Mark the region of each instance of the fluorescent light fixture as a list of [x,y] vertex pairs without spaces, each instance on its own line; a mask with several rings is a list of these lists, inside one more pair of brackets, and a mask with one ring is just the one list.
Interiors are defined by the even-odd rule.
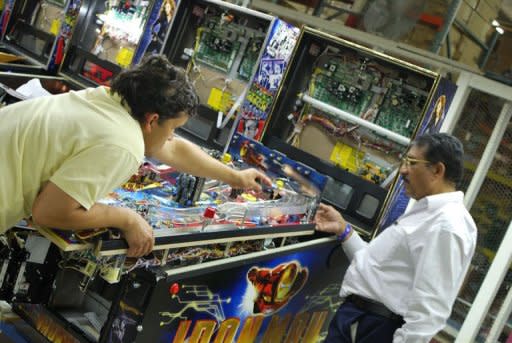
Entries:
[[336,107],[323,102],[303,93],[301,98],[305,102],[311,105],[316,108],[328,113],[348,122],[365,127],[393,141],[402,145],[406,146],[410,144],[410,139],[407,137],[401,135],[385,128],[377,125],[372,122],[368,121]]

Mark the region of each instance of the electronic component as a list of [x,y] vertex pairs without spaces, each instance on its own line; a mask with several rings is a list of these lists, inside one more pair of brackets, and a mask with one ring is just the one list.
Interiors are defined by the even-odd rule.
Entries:
[[234,68],[236,63],[237,78],[247,81],[252,76],[253,70],[261,51],[265,37],[265,33],[247,26],[247,17],[243,15],[232,12],[219,12],[209,6],[207,11],[199,11],[203,17],[204,24],[197,27],[196,31],[195,46],[193,50],[192,63],[202,63],[229,75],[233,75]]
[[263,35],[259,37],[250,37],[248,43],[238,70],[238,74],[240,78],[249,81],[253,74],[253,71],[262,49],[265,37]]
[[375,60],[366,57],[361,63],[353,53],[348,52],[344,54],[339,53],[333,56],[328,47],[326,52],[318,58],[318,66],[314,69],[312,79],[308,87],[310,95],[315,99],[334,106],[355,116],[360,117],[406,137],[411,136],[419,121],[428,95],[428,91],[415,87],[415,75],[409,75],[410,80],[403,80],[401,74],[385,65],[381,65]]
[[21,228],[13,228],[3,236],[3,241],[0,245],[0,299],[10,301],[15,301],[31,303],[47,302],[51,292],[48,286],[53,280],[58,269],[57,264],[60,259],[60,253],[57,247],[48,240],[33,232],[34,231]]
[[[371,57],[364,57],[351,50],[342,51],[332,46],[328,46],[316,58],[305,92],[307,96],[302,98],[305,102],[291,119],[296,121],[293,130],[287,140],[294,146],[305,148],[299,139],[308,125],[315,124],[331,136],[338,140],[330,156],[330,160],[338,166],[379,185],[389,176],[398,160],[405,141],[412,135],[419,122],[428,94],[427,90],[416,87],[419,79],[414,73],[407,75]],[[397,140],[387,141],[385,130],[396,134]],[[383,131],[373,130],[376,126],[383,127]],[[334,107],[338,110],[327,110]]]
[[206,27],[199,27],[197,35],[198,43],[194,56],[196,60],[218,69],[224,72],[228,72],[230,71],[235,58],[239,51],[241,44],[238,40],[238,35],[234,28],[218,25],[212,20],[207,23]]
[[200,195],[203,190],[205,179],[197,177],[187,174],[182,174],[176,179],[175,190],[175,195],[174,200],[179,204],[183,206],[190,206],[199,200]]

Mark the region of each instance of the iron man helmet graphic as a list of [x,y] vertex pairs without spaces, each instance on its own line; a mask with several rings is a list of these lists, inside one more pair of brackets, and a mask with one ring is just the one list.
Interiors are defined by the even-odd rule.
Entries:
[[248,272],[247,277],[257,294],[254,302],[253,313],[260,313],[265,315],[269,315],[276,312],[288,303],[291,299],[304,285],[308,277],[308,269],[301,267],[297,261],[281,264],[272,269],[266,268],[252,267]]

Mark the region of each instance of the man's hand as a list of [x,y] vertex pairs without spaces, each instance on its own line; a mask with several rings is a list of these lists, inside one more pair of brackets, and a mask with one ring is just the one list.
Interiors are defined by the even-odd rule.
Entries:
[[320,204],[317,211],[315,216],[316,230],[331,233],[338,235],[344,231],[346,226],[346,222],[339,212],[333,207],[324,204]]
[[261,183],[271,186],[272,182],[270,178],[263,173],[253,168],[237,171],[236,171],[234,180],[229,182],[230,186],[234,188],[243,189],[253,189],[258,191],[262,190]]
[[166,142],[162,148],[158,151],[149,156],[157,159],[161,162],[169,165],[182,172],[188,173],[195,176],[218,180],[227,183],[234,188],[261,190],[261,184],[265,184],[271,186],[271,180],[263,173],[255,169],[248,169],[240,171],[231,168],[210,156],[195,144],[186,140],[175,137],[171,140]]
[[144,256],[152,252],[154,244],[153,228],[148,224],[144,218],[134,211],[130,210],[130,217],[127,226],[121,229],[128,244],[129,248],[127,252],[127,257],[139,257]]

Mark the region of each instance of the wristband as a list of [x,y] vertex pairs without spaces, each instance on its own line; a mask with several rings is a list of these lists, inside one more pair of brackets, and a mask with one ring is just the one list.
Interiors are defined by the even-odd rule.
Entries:
[[342,233],[337,236],[337,240],[343,242],[348,237],[352,230],[352,227],[350,223],[346,223],[346,225],[345,229]]

